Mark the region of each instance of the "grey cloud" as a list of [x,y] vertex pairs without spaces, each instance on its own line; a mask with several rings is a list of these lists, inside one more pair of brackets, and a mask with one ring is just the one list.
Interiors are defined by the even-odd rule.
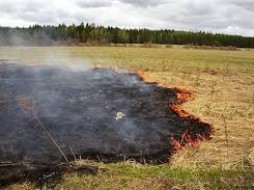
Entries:
[[21,19],[31,22],[35,20],[39,23],[42,24],[44,24],[55,23],[58,17],[58,15],[51,12],[45,12],[45,14],[39,14],[35,12],[28,12],[26,13],[22,13],[24,14],[20,13],[18,14]]
[[241,1],[237,0],[229,0],[229,4],[230,2],[231,4],[236,6],[237,7],[242,8],[249,11],[253,11],[254,9],[254,1],[252,0],[239,0]]
[[24,12],[33,12],[35,13],[45,8],[46,6],[46,4],[44,2],[40,1],[33,2],[29,1],[22,7],[21,11],[22,10]]
[[106,7],[110,6],[112,4],[114,0],[103,0],[105,1],[101,0],[84,0],[80,1],[76,4],[79,4],[77,5],[83,8],[93,8]]
[[[25,22],[37,24],[59,24],[56,22],[62,23],[61,19],[66,17],[70,17],[69,13],[55,6],[53,6],[48,3],[44,0],[38,0],[34,1],[26,0],[12,0],[14,1],[10,1],[2,3],[0,1],[0,15],[6,16],[6,15],[11,19],[21,20]],[[0,24],[1,26],[1,21]]]
[[0,5],[0,11],[1,9],[0,14],[7,13],[11,13],[15,11],[16,9],[15,5],[13,5],[13,4],[9,2],[10,3],[5,2],[1,2]]
[[[247,7],[251,7],[253,1],[245,0],[241,1],[231,0],[227,1],[217,0],[208,0],[204,1],[198,0],[193,0],[191,1],[185,0],[183,1],[174,1],[163,6],[159,8],[155,8],[152,12],[152,15],[156,15],[159,11],[160,13],[157,18],[164,21],[164,25],[173,28],[177,28],[187,30],[203,30],[211,32],[223,32],[238,33],[240,31],[247,31],[240,33],[246,35],[247,32],[249,36],[254,34],[254,22],[251,22],[251,20],[254,16],[254,12],[246,11]],[[252,31],[252,33],[249,32]]]
[[39,0],[35,2],[27,1],[23,0],[25,1],[20,2],[22,1],[13,2],[13,1],[0,2],[0,11],[1,13],[10,14],[15,14],[17,12],[36,12],[44,8],[45,8],[46,5],[47,4],[40,0]]
[[142,7],[157,6],[163,4],[167,2],[166,0],[118,0],[121,2],[133,5],[134,6]]

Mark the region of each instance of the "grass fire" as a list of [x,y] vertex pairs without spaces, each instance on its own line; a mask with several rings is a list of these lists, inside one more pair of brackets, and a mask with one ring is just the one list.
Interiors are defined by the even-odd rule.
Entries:
[[0,184],[0,188],[13,189],[31,189],[46,188],[53,189],[125,189],[168,189],[173,188],[195,189],[197,186],[204,189],[231,189],[237,187],[251,187],[253,180],[253,89],[253,50],[231,50],[186,48],[181,46],[166,47],[162,46],[146,47],[134,45],[113,47],[0,47]]
[[71,0],[0,0],[0,190],[70,189],[85,190],[183,190],[254,189],[254,23],[251,19],[254,15],[254,0],[213,0],[209,1],[195,0]]
[[[62,161],[68,162],[77,158],[90,159],[109,162],[132,159],[142,163],[160,163],[167,162],[173,153],[187,144],[194,146],[200,140],[209,138],[212,131],[212,127],[198,118],[179,110],[178,106],[185,101],[186,95],[190,97],[188,93],[175,88],[169,89],[161,87],[154,83],[145,83],[138,74],[122,71],[115,71],[111,69],[97,68],[87,69],[83,71],[74,71],[67,67],[39,66],[28,66],[20,64],[0,63],[0,88],[5,89],[0,96],[1,107],[0,116],[1,123],[0,136],[0,163],[25,163],[26,167],[22,166],[25,173],[32,169],[29,163],[33,165],[51,165],[58,164]],[[7,180],[5,176],[11,176],[7,170],[0,171],[1,175],[0,180]]]

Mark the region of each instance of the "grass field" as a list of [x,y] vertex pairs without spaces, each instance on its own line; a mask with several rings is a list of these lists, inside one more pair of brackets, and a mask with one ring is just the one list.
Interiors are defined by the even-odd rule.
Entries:
[[[115,67],[144,72],[145,78],[150,81],[158,82],[159,85],[167,87],[184,87],[192,90],[196,99],[181,106],[187,111],[198,116],[215,127],[213,139],[202,143],[196,148],[186,148],[173,156],[171,163],[160,166],[141,165],[127,162],[115,164],[92,163],[82,162],[82,164],[92,164],[102,168],[98,175],[92,176],[80,176],[74,173],[66,174],[63,180],[57,184],[57,189],[175,189],[254,189],[254,183],[254,68],[254,50],[244,50],[234,51],[216,50],[188,49],[176,46],[171,48],[107,47],[9,47],[0,47],[0,59],[20,59],[27,64],[50,63],[60,64],[64,63],[91,66],[102,66]],[[34,184],[26,182],[8,187],[14,189],[19,188],[34,189]]]

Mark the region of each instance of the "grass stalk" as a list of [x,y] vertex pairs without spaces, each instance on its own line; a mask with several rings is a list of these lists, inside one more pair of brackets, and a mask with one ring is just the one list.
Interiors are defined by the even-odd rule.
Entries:
[[20,95],[16,97],[16,98],[22,108],[23,108],[33,116],[36,121],[37,121],[39,125],[43,130],[51,141],[57,148],[61,154],[64,158],[66,162],[69,162],[68,158],[66,156],[60,147],[57,142],[53,137],[49,131],[48,131],[46,127],[42,122],[36,113],[36,112],[32,104],[29,100],[27,96]]

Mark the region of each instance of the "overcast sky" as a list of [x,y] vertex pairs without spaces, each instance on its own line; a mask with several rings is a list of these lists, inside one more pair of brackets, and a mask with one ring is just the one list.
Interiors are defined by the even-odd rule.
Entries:
[[197,31],[202,30],[210,32],[219,32],[254,36],[254,0],[0,0],[0,26],[27,26],[35,24],[39,24],[43,25],[64,23],[69,24],[78,24],[82,21],[96,24],[97,25],[125,27],[127,28],[142,27],[157,29],[167,28],[171,29],[192,30]]

